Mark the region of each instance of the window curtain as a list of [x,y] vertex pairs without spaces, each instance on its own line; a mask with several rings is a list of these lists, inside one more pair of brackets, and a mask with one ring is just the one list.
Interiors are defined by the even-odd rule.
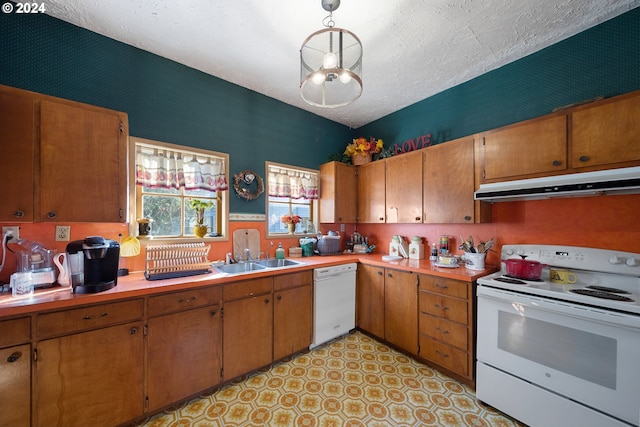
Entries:
[[293,199],[318,199],[319,195],[317,174],[310,173],[302,171],[296,171],[271,167],[270,166],[268,180],[268,190],[269,196],[280,197],[289,197]]
[[205,156],[197,156],[176,151],[136,146],[136,184],[150,187],[194,190],[199,189],[213,191],[223,191],[229,189],[226,177],[224,160]]

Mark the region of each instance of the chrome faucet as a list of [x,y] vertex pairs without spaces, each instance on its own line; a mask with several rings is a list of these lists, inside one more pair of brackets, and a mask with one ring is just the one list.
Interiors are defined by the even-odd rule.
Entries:
[[244,250],[245,256],[245,261],[251,261],[251,253],[249,248],[245,248]]

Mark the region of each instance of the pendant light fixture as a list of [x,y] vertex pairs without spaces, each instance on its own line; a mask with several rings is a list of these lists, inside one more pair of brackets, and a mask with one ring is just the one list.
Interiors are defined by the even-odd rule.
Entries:
[[340,6],[340,0],[321,0],[322,6],[329,14],[323,21],[324,29],[315,32],[305,39],[300,50],[300,85],[302,98],[308,103],[315,106],[325,108],[334,108],[349,105],[359,98],[362,92],[362,44],[357,36],[348,30],[334,27],[335,23],[332,18],[332,13]]

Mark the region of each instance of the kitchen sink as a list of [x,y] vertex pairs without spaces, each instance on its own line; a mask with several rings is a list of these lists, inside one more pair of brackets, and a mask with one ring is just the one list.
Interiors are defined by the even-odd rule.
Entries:
[[246,273],[254,271],[266,270],[264,269],[268,268],[255,262],[248,262],[244,263],[228,264],[217,266],[214,268],[224,273],[235,274]]
[[269,260],[256,261],[257,264],[264,266],[268,268],[277,268],[291,266],[299,265],[303,265],[304,263],[287,259],[267,259]]

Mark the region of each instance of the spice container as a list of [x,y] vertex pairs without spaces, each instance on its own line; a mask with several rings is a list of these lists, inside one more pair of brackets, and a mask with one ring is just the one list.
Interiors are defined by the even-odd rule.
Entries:
[[400,242],[399,236],[395,235],[394,235],[391,242],[390,243],[389,251],[389,255],[396,256],[400,256],[399,252]]
[[424,246],[422,242],[422,238],[418,236],[413,236],[411,242],[409,246],[409,259],[424,259]]
[[431,248],[430,258],[428,258],[432,261],[436,261],[438,256],[438,250],[436,244],[437,243],[432,243]]

